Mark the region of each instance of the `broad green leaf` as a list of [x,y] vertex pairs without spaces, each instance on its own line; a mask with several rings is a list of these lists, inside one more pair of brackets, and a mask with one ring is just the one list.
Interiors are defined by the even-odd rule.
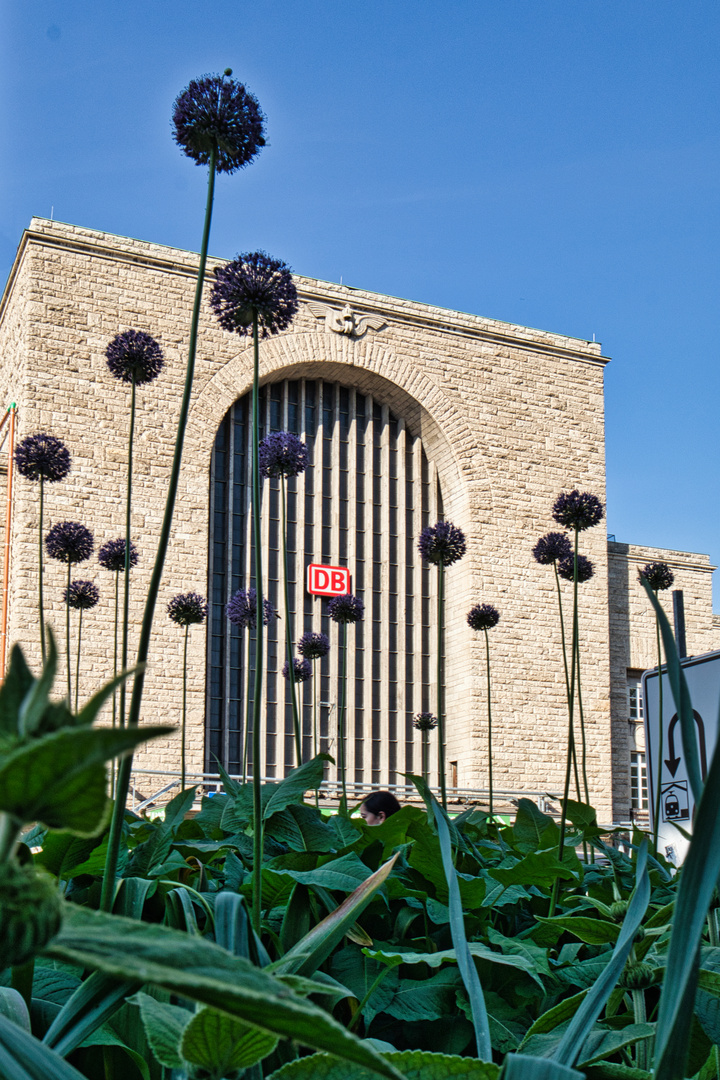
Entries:
[[331,1053],[385,1075],[397,1077],[397,1073],[326,1013],[306,999],[299,998],[265,972],[205,939],[177,932],[166,927],[144,923],[68,905],[60,932],[46,949],[48,955],[102,971],[117,978],[145,982],[218,1009],[279,1036]]
[[121,881],[113,903],[113,913],[135,919],[141,919],[145,901],[157,891],[157,881],[142,877],[125,877]]
[[513,825],[513,832],[517,841],[524,845],[530,845],[535,849],[545,846],[549,829],[551,835],[556,835],[558,831],[558,826],[552,817],[541,812],[538,806],[529,799],[521,798],[518,802],[516,819]]
[[534,885],[547,888],[551,888],[554,881],[557,877],[567,880],[573,880],[577,877],[567,866],[559,861],[554,851],[531,852],[510,868],[492,867],[488,869],[489,875],[506,887],[513,885],[520,885],[526,887]]
[[43,1042],[63,1056],[67,1055],[79,1046],[121,1006],[127,996],[137,988],[137,982],[118,981],[99,972],[94,972],[78,986],[62,1007],[44,1036]]
[[317,885],[330,890],[350,892],[356,889],[368,876],[368,868],[355,853],[351,852],[308,871],[280,868],[272,869],[275,874],[286,875],[296,881],[306,885]]
[[21,994],[16,990],[10,987],[0,987],[0,1014],[29,1033],[31,1029],[30,1018],[27,1006]]
[[650,897],[650,883],[647,868],[647,844],[644,840],[637,854],[636,879],[634,891],[624,919],[618,939],[609,961],[595,984],[589,991],[569,1024],[560,1046],[554,1056],[554,1060],[564,1065],[573,1065],[581,1055],[585,1043],[622,972],[647,909]]
[[306,791],[318,789],[323,779],[325,762],[334,762],[329,754],[319,754],[318,756],[291,771],[289,775],[278,784],[272,785],[274,789],[263,808],[263,820],[268,820],[274,814],[296,801],[301,800]]
[[100,841],[97,837],[87,838],[79,838],[70,833],[62,832],[47,832],[42,840],[42,850],[34,856],[35,863],[43,866],[56,877],[67,880],[73,877],[75,868],[82,865],[99,845]]
[[655,1032],[655,1025],[648,1023],[635,1023],[617,1030],[604,1030],[596,1029],[591,1032],[584,1045],[579,1067],[584,1068],[615,1054],[622,1049],[653,1037]]
[[299,942],[288,951],[272,968],[280,973],[292,973],[311,976],[330,954],[337,944],[351,927],[388,877],[398,856],[394,856],[369,877],[333,912],[324,919]]
[[161,1002],[143,992],[139,992],[128,999],[128,1003],[139,1007],[146,1036],[153,1053],[160,1064],[170,1068],[182,1068],[183,1061],[180,1049],[184,1030],[193,1017],[192,1013],[187,1009]]
[[383,1008],[383,1012],[403,1021],[438,1020],[454,1013],[456,992],[462,985],[457,968],[440,970],[428,978],[418,980],[402,979],[396,984],[394,994]]
[[[477,1080],[497,1080],[500,1070],[498,1066],[471,1058],[419,1050],[383,1053],[384,1060],[396,1067],[406,1080]],[[324,1054],[317,1054],[288,1063],[272,1073],[268,1080],[370,1080],[371,1075],[364,1069],[345,1065]],[[572,1073],[573,1077],[580,1077],[578,1073]]]
[[182,823],[186,814],[191,810],[196,797],[196,787],[190,787],[181,791],[172,799],[166,805],[163,817],[163,824],[166,829],[172,829],[176,826]]
[[215,757],[218,773],[223,783],[225,793],[233,798],[239,793],[242,787],[241,783],[231,778],[229,774],[224,768],[222,764],[217,757]]
[[569,799],[567,801],[567,818],[573,825],[582,830],[597,828],[597,817],[596,812],[592,806]]
[[460,890],[457,873],[453,861],[453,856],[447,817],[423,779],[412,776],[412,780],[426,803],[432,807],[440,845],[443,869],[446,877],[448,892],[451,936],[460,972],[470,1004],[478,1056],[482,1061],[492,1061],[492,1048],[486,1006],[478,974],[469,949],[465,931]]
[[537,921],[559,926],[587,944],[596,945],[615,943],[618,939],[621,930],[618,925],[609,921],[599,920],[584,916],[559,915],[549,918],[539,917]]
[[[585,1074],[588,1080],[652,1080],[652,1074],[648,1071],[623,1064],[603,1061],[596,1064],[585,1067]],[[707,1080],[716,1080],[716,1076],[712,1076]],[[705,1078],[698,1078],[698,1080],[705,1080]]]
[[22,649],[19,644],[14,644],[11,651],[9,667],[0,688],[0,738],[4,743],[19,736],[19,727],[18,720],[21,706],[35,681],[34,677],[27,664]]
[[[359,1003],[363,1001],[383,969],[383,965],[376,960],[368,956],[366,950],[359,950],[352,946],[346,946],[333,953],[331,970],[333,975],[350,989]],[[368,1026],[377,1014],[383,1011],[392,998],[399,979],[399,974],[395,971],[389,973],[376,987],[363,1008],[363,1015]]]
[[[447,962],[457,963],[457,955],[455,949],[443,950],[431,953],[423,953],[410,950],[386,948],[384,949],[364,949],[363,952],[371,958],[383,962],[413,964],[424,963],[433,969]],[[523,955],[508,955],[491,949],[481,942],[469,942],[468,947],[470,955],[479,959],[523,971],[532,977],[542,989],[543,985],[537,973],[534,963]]]
[[584,990],[579,993],[563,1000],[542,1014],[530,1027],[521,1045],[523,1049],[528,1041],[532,1036],[549,1033],[565,1023],[574,1016],[585,996],[588,991]]
[[48,641],[47,658],[39,679],[34,680],[20,707],[17,718],[18,734],[24,738],[34,735],[42,726],[43,715],[49,706],[49,694],[54,682],[57,669],[58,654],[55,639],[49,626],[47,636]]
[[56,1080],[85,1080],[81,1073],[71,1066],[59,1055],[39,1041],[17,1024],[0,1014],[0,1076],[5,1080],[39,1080],[45,1078]]
[[265,829],[265,836],[286,844],[294,851],[325,852],[324,853],[335,851],[338,845],[335,831],[324,820],[317,809],[313,806],[301,803],[291,803],[285,810],[275,813],[267,823]]
[[105,761],[128,752],[140,743],[175,730],[165,726],[149,726],[141,728],[109,728],[61,730],[42,737],[18,748],[3,757],[0,764],[0,808],[22,822],[39,821],[50,828],[67,830],[82,836],[92,835],[102,826],[109,802],[105,788]]
[[698,974],[698,987],[695,1003],[695,1011],[702,1028],[713,1043],[720,1044],[720,947],[701,949],[701,962],[702,966]]
[[181,1055],[187,1061],[206,1070],[215,1080],[219,1080],[238,1070],[247,1068],[266,1057],[273,1052],[278,1042],[278,1037],[248,1025],[216,1010],[204,1008],[193,1016],[183,1033],[181,1045]]
[[560,1064],[556,1061],[546,1058],[537,1058],[522,1054],[508,1054],[505,1060],[500,1080],[584,1080],[585,1074],[577,1070]]

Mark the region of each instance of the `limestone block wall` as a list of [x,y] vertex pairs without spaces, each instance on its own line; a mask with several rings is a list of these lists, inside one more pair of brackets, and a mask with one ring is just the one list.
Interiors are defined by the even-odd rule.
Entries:
[[613,743],[613,783],[614,813],[616,820],[627,820],[629,813],[629,780],[630,754],[634,749],[645,750],[643,726],[628,722],[627,672],[639,673],[658,664],[654,611],[638,578],[638,571],[649,562],[663,561],[669,565],[675,577],[672,589],[659,592],[659,600],[673,626],[672,590],[683,590],[688,655],[699,655],[720,647],[719,620],[712,612],[712,574],[714,570],[707,555],[609,542],[608,550],[610,633],[611,697]]
[[[292,328],[261,346],[261,379],[319,375],[370,389],[419,433],[441,480],[446,517],[465,529],[469,554],[448,571],[447,658],[448,761],[457,762],[459,785],[485,786],[487,770],[484,644],[464,623],[467,610],[477,602],[495,603],[502,617],[492,636],[495,785],[510,790],[561,790],[567,715],[553,575],[529,554],[537,538],[554,527],[550,508],[559,491],[580,487],[605,499],[603,372],[605,361],[597,344],[298,277],[301,308]],[[122,534],[130,390],[110,377],[103,356],[108,340],[131,327],[153,333],[165,350],[166,366],[158,381],[138,391],[133,524],[141,560],[131,579],[132,657],[164,503],[181,389],[197,258],[195,254],[35,218],[24,235],[0,311],[0,400],[18,400],[19,436],[46,429],[66,440],[74,460],[69,480],[48,489],[46,524],[79,519],[93,529],[98,544]],[[210,456],[218,425],[231,404],[251,386],[251,350],[247,341],[221,331],[205,302],[201,319],[197,370],[172,540],[157,609],[143,709],[144,721],[179,717],[182,632],[166,618],[165,605],[177,591],[207,591],[208,487]],[[582,535],[582,550],[595,562],[595,577],[583,587],[582,633],[591,656],[583,684],[591,751],[589,769],[592,798],[603,815],[610,816],[611,739],[607,548],[604,525]],[[37,489],[18,477],[12,544],[11,639],[26,642],[30,659],[37,663],[36,574]],[[112,604],[107,602],[85,616],[85,694],[109,675],[112,665]],[[202,769],[206,641],[204,627],[190,633],[189,743],[191,768]],[[356,314],[381,316],[382,326],[351,337],[337,333],[313,311],[318,303],[339,311],[348,302]],[[62,633],[63,566],[50,563],[46,578],[47,615]],[[138,766],[177,769],[179,741],[174,737],[138,753]],[[93,578],[109,599],[113,578],[92,561],[73,576]]]

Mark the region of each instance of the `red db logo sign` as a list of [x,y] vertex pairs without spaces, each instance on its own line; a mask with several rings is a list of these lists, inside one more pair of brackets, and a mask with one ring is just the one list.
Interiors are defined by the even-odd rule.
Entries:
[[318,564],[310,564],[307,569],[307,592],[313,595],[327,596],[344,595],[350,593],[351,587],[351,577],[348,568]]

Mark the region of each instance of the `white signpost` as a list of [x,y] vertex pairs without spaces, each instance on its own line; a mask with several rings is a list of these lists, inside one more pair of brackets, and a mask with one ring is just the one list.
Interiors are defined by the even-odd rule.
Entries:
[[[676,825],[686,832],[692,833],[695,805],[689,782],[678,717],[667,673],[664,665],[662,671],[663,703],[662,729],[663,733],[662,760],[659,760],[660,732],[658,668],[648,671],[642,677],[642,690],[645,707],[645,722],[648,787],[651,828],[654,828],[654,812],[657,787],[660,783],[660,817],[658,833],[658,848],[669,860],[679,864],[683,862],[689,843]],[[692,703],[701,775],[704,780],[717,741],[720,704],[720,651],[681,660]]]

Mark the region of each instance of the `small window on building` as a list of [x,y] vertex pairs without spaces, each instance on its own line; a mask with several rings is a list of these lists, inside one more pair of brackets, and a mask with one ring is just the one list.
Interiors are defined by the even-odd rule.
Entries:
[[642,684],[640,678],[628,675],[628,720],[635,722],[642,722],[644,718],[642,690]]
[[632,752],[630,756],[630,771],[631,805],[633,810],[644,811],[648,809],[648,796],[646,762],[645,754],[640,752]]

